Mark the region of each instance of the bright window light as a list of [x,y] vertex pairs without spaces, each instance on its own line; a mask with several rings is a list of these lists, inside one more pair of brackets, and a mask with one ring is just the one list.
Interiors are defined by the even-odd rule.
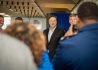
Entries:
[[11,22],[11,17],[4,17],[4,26],[3,24],[2,29],[6,29],[6,28]]

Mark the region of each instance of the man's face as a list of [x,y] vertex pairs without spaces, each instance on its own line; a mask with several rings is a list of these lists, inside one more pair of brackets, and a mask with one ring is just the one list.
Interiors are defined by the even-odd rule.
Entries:
[[76,16],[71,16],[69,19],[69,23],[73,25],[77,24],[77,21]]
[[0,17],[0,28],[3,26],[4,22],[4,18]]
[[51,28],[53,28],[57,25],[57,21],[55,17],[51,17],[49,20],[49,24]]

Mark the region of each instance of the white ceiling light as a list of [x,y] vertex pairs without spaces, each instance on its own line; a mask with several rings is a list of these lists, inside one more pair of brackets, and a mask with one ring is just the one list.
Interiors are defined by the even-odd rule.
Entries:
[[5,13],[0,13],[0,15],[5,15]]

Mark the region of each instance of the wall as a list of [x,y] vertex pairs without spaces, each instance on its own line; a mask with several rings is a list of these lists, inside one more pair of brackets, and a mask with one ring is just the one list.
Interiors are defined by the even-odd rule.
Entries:
[[[33,25],[34,20],[38,20],[40,23],[41,27],[40,31],[44,31],[42,30],[46,29],[46,18],[27,18],[23,17],[23,21],[28,23],[32,23]],[[12,17],[11,20],[12,23],[13,21],[16,17]]]

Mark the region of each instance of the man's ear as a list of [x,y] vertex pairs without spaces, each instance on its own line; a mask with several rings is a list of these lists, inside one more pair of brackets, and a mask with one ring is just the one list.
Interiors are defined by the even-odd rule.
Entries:
[[84,24],[82,20],[77,16],[79,15],[76,16],[77,22],[76,26],[80,29],[84,26]]
[[78,23],[83,23],[83,21],[77,16],[79,15],[76,16],[77,22]]

